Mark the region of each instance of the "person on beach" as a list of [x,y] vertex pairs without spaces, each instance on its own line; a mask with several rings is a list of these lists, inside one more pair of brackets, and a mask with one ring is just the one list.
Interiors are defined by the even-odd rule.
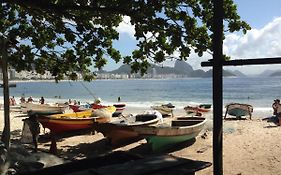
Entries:
[[272,105],[273,111],[273,115],[275,115],[274,120],[274,124],[275,122],[278,126],[279,125],[279,121],[281,117],[281,106],[280,101],[279,99],[275,99],[273,104]]
[[277,111],[278,107],[280,104],[280,100],[279,99],[275,99],[273,104],[272,105],[273,111],[273,115],[277,115]]
[[14,97],[15,96],[12,96],[11,101],[13,106],[16,105],[16,101]]
[[40,104],[44,104],[45,101],[43,95],[39,101]]
[[118,97],[118,102],[122,101],[121,100],[121,97]]
[[20,99],[20,103],[25,103],[26,101],[24,96],[23,95]]
[[27,101],[28,103],[32,103],[33,101],[33,100],[32,96],[30,96]]

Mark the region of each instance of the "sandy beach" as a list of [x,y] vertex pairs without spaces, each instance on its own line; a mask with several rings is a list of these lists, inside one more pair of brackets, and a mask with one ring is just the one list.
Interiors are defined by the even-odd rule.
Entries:
[[[281,131],[281,127],[277,127],[275,124],[262,121],[261,118],[253,116],[253,120],[223,120],[223,168],[224,174],[231,175],[246,175],[259,174],[261,175],[280,174],[281,170],[280,164],[281,160],[281,144],[279,138]],[[89,134],[86,134],[59,139],[57,143],[58,155],[63,160],[68,161],[92,157],[111,152],[121,150],[143,155],[147,154],[151,154],[144,139],[122,147],[114,148],[108,145],[106,140],[101,133]],[[211,113],[206,116],[209,119],[203,132],[197,137],[195,142],[186,144],[182,144],[172,150],[168,150],[166,153],[180,157],[197,160],[212,162],[212,115]],[[11,112],[11,135],[12,144],[20,144],[19,140],[21,136],[21,132],[23,125],[21,113]],[[39,152],[48,152],[50,147],[50,140],[46,140],[39,143]],[[213,166],[197,172],[196,174],[203,175],[213,174]],[[142,109],[128,108],[123,113],[137,113],[143,110]],[[3,110],[0,113],[0,126],[1,132],[4,124]],[[184,115],[183,111],[175,111],[175,115]],[[33,145],[26,144],[32,150]],[[43,128],[42,130],[41,135],[43,135]]]

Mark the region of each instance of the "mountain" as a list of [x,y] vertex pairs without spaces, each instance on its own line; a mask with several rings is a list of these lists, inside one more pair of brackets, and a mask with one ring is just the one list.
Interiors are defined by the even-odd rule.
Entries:
[[192,66],[187,63],[186,62],[177,60],[175,63],[174,68],[175,70],[181,74],[185,74],[189,76],[192,75],[193,71],[194,71],[192,67]]
[[109,72],[107,73],[118,74],[130,74],[131,73],[131,69],[130,65],[123,65],[121,66],[117,69]]
[[[236,75],[226,70],[223,70],[223,75],[224,77],[228,77],[233,76],[231,77],[236,77]],[[212,77],[213,73],[213,70],[211,69],[209,70],[205,73],[203,77]]]
[[264,71],[258,75],[256,76],[263,77],[268,77],[275,73],[277,71],[271,70],[266,70]]
[[[191,65],[190,65],[184,61],[179,61],[178,59],[175,63],[174,67],[170,67],[164,66],[165,67],[154,65],[153,65],[148,69],[147,74],[156,75],[175,75],[178,77],[211,77],[212,75],[212,70],[210,70],[206,72],[205,71],[200,69],[196,70],[193,69]],[[131,67],[128,65],[123,65],[118,68],[118,69],[112,71],[106,72],[108,73],[113,74],[131,74]],[[239,73],[238,72],[234,73],[229,71],[224,70],[223,72],[223,76],[235,76]],[[105,72],[104,71],[102,72],[95,72],[97,73],[107,73]],[[243,74],[241,73],[241,71],[239,75]]]
[[232,71],[230,70],[226,70],[229,72],[239,77],[246,77],[246,75],[241,72],[237,70]]
[[271,77],[281,76],[281,71],[277,71],[275,72],[270,74]]

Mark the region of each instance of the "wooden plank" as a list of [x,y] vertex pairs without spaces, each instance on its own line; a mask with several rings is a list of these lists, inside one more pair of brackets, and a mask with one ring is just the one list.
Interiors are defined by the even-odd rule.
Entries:
[[[12,88],[16,87],[16,84],[14,83],[10,83],[9,82],[8,87],[12,87]],[[3,88],[4,86],[4,84],[2,83],[0,83],[0,88]]]
[[103,155],[96,157],[84,159],[66,163],[59,165],[54,166],[45,168],[37,171],[16,173],[19,175],[57,175],[55,174],[64,175],[75,174],[75,172],[81,172],[85,170],[88,170],[97,168],[113,164],[119,164],[119,165],[125,162],[140,159],[142,158],[138,155],[137,155],[122,151],[115,151],[115,152]]
[[214,12],[213,25],[214,33],[212,41],[214,54],[213,55],[213,63],[214,61],[213,68],[213,161],[214,165],[213,167],[215,175],[223,175],[223,148],[222,144],[223,140],[222,127],[222,115],[223,97],[222,92],[223,88],[222,87],[222,73],[223,51],[223,18],[224,14],[223,5],[223,0],[213,0],[214,6]]
[[[222,65],[225,66],[235,66],[252,65],[257,65],[274,64],[281,64],[281,57],[275,57],[271,58],[262,58],[246,59],[232,60],[226,61],[222,61]],[[209,67],[214,65],[214,61],[212,60],[209,61],[200,63],[202,67]]]

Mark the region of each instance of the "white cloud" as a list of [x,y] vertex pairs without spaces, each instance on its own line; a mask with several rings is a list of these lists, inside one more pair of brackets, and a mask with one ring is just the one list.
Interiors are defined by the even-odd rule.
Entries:
[[[224,43],[224,54],[231,56],[232,59],[247,59],[256,58],[277,57],[281,57],[281,17],[276,17],[273,21],[267,24],[261,29],[253,29],[249,30],[245,36],[240,33],[235,33],[227,34]],[[245,73],[253,74],[257,74],[266,69],[281,69],[281,65],[265,65],[261,66],[254,66],[232,67],[228,67],[231,69],[238,69]],[[187,62],[192,65],[194,69],[203,69],[205,70],[210,68],[201,68],[201,62],[212,58],[211,54],[205,53],[203,57],[199,57],[193,51],[187,61]],[[118,26],[117,30],[121,33],[127,33],[130,37],[135,39],[134,35],[135,33],[134,26],[130,22],[130,17],[124,15],[123,22]],[[169,66],[173,66],[175,61],[167,61],[162,65]],[[174,57],[179,56],[175,52]]]
[[[281,17],[278,17],[260,29],[253,29],[248,31],[246,35],[232,34],[227,35],[224,44],[224,53],[232,57],[232,59],[245,59],[258,58],[277,57],[281,57]],[[247,72],[251,74],[261,73],[264,69],[281,69],[281,65],[266,65],[262,66],[245,66],[241,67],[242,72]],[[233,68],[236,69],[238,68]]]
[[[252,29],[245,35],[235,33],[227,34],[224,43],[224,54],[231,56],[232,59],[243,59],[260,58],[277,57],[281,57],[281,17],[278,17],[260,29]],[[258,74],[267,69],[281,70],[281,64],[275,65],[268,65],[250,66],[246,66],[228,67],[225,69],[239,70],[245,73],[250,74]],[[210,54],[206,53],[202,57],[198,57],[193,51],[190,56],[186,62],[190,64],[195,69],[203,69],[205,70],[210,68],[201,68],[201,62],[206,61],[213,58]],[[166,65],[172,65],[173,63],[171,61],[166,63]]]
[[129,16],[125,16],[124,15],[123,20],[119,25],[117,28],[117,31],[120,33],[125,33],[129,35],[130,37],[135,39],[134,34],[135,34],[135,30],[133,25],[130,22],[131,18]]

